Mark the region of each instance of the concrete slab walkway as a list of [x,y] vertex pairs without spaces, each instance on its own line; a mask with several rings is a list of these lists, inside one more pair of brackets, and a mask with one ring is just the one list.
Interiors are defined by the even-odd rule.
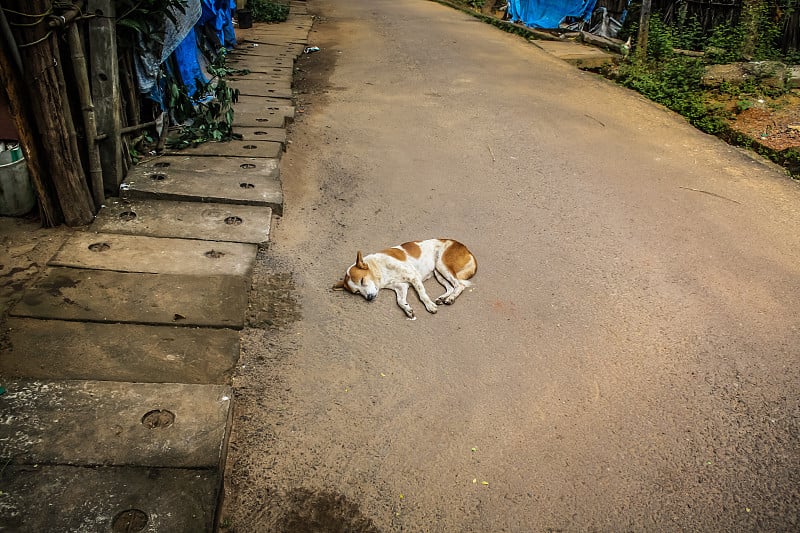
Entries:
[[251,74],[236,77],[231,83],[241,85],[242,100],[235,108],[234,130],[242,134],[242,141],[206,144],[189,150],[167,152],[131,168],[117,198],[109,199],[88,230],[74,234],[50,260],[42,277],[10,311],[9,329],[0,364],[6,392],[0,396],[0,455],[4,462],[0,530],[27,532],[50,531],[108,531],[195,532],[215,530],[233,402],[230,378],[240,352],[238,330],[244,326],[252,270],[258,246],[267,246],[272,213],[282,213],[280,159],[286,147],[286,123],[293,119],[292,79],[294,60],[304,51],[312,23],[303,2],[294,1],[287,23],[259,25],[237,35],[241,44],[229,54],[229,65],[250,68]]

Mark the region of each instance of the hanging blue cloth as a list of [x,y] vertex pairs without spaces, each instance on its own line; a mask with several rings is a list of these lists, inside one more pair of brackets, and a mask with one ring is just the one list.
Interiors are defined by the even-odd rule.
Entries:
[[203,72],[198,59],[199,50],[196,35],[193,27],[185,38],[174,51],[179,76],[182,83],[187,89],[190,97],[195,97],[197,90],[197,81],[204,84],[208,82]]
[[202,0],[202,15],[197,25],[205,26],[211,30],[218,41],[219,46],[223,46],[231,50],[236,43],[232,17],[233,10],[235,7],[235,0]]
[[546,29],[556,29],[566,17],[572,17],[589,22],[597,0],[508,0],[509,12],[511,21],[520,22],[530,27]]
[[226,48],[231,49],[237,44],[233,23],[233,14],[236,9],[236,0],[228,0],[228,9],[225,10],[225,18],[223,27],[224,41]]

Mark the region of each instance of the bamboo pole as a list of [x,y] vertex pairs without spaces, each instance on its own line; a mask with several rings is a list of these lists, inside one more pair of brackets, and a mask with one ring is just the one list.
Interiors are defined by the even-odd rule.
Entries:
[[102,168],[99,150],[96,140],[97,134],[94,107],[92,101],[88,72],[81,37],[77,24],[73,22],[67,27],[67,34],[80,102],[83,114],[86,141],[88,153],[88,166],[93,198],[97,208],[103,204],[105,200]]

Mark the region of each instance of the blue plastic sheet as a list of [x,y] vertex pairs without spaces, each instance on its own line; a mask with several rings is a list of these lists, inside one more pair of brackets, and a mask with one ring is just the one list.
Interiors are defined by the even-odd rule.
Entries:
[[197,44],[195,31],[192,29],[174,52],[179,75],[182,82],[187,88],[190,97],[195,97],[197,90],[197,82],[204,83],[208,81],[203,72],[198,58],[199,50]]
[[236,7],[236,0],[202,0],[202,15],[197,25],[205,26],[212,31],[213,35],[217,38],[219,46],[224,46],[230,50],[236,45],[236,41],[232,18],[233,11]]
[[510,19],[515,22],[521,22],[527,26],[545,29],[558,29],[562,21],[569,16],[589,22],[597,0],[508,0]]

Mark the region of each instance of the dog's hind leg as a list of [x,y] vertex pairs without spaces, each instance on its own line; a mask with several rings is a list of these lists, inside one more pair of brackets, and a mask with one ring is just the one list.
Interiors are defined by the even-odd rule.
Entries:
[[439,279],[439,276],[446,280],[450,287],[445,293],[438,298],[436,302],[440,304],[443,303],[450,306],[465,288],[467,284],[457,278],[444,264],[439,264],[436,269],[437,279]]
[[397,303],[399,307],[401,307],[409,319],[415,319],[414,311],[411,307],[407,302],[407,298],[408,284],[403,283],[392,287],[392,288],[396,293]]
[[446,289],[444,293],[438,297],[435,301],[436,304],[442,304],[452,293],[455,288],[451,282],[449,281],[435,269],[434,272],[435,279]]

